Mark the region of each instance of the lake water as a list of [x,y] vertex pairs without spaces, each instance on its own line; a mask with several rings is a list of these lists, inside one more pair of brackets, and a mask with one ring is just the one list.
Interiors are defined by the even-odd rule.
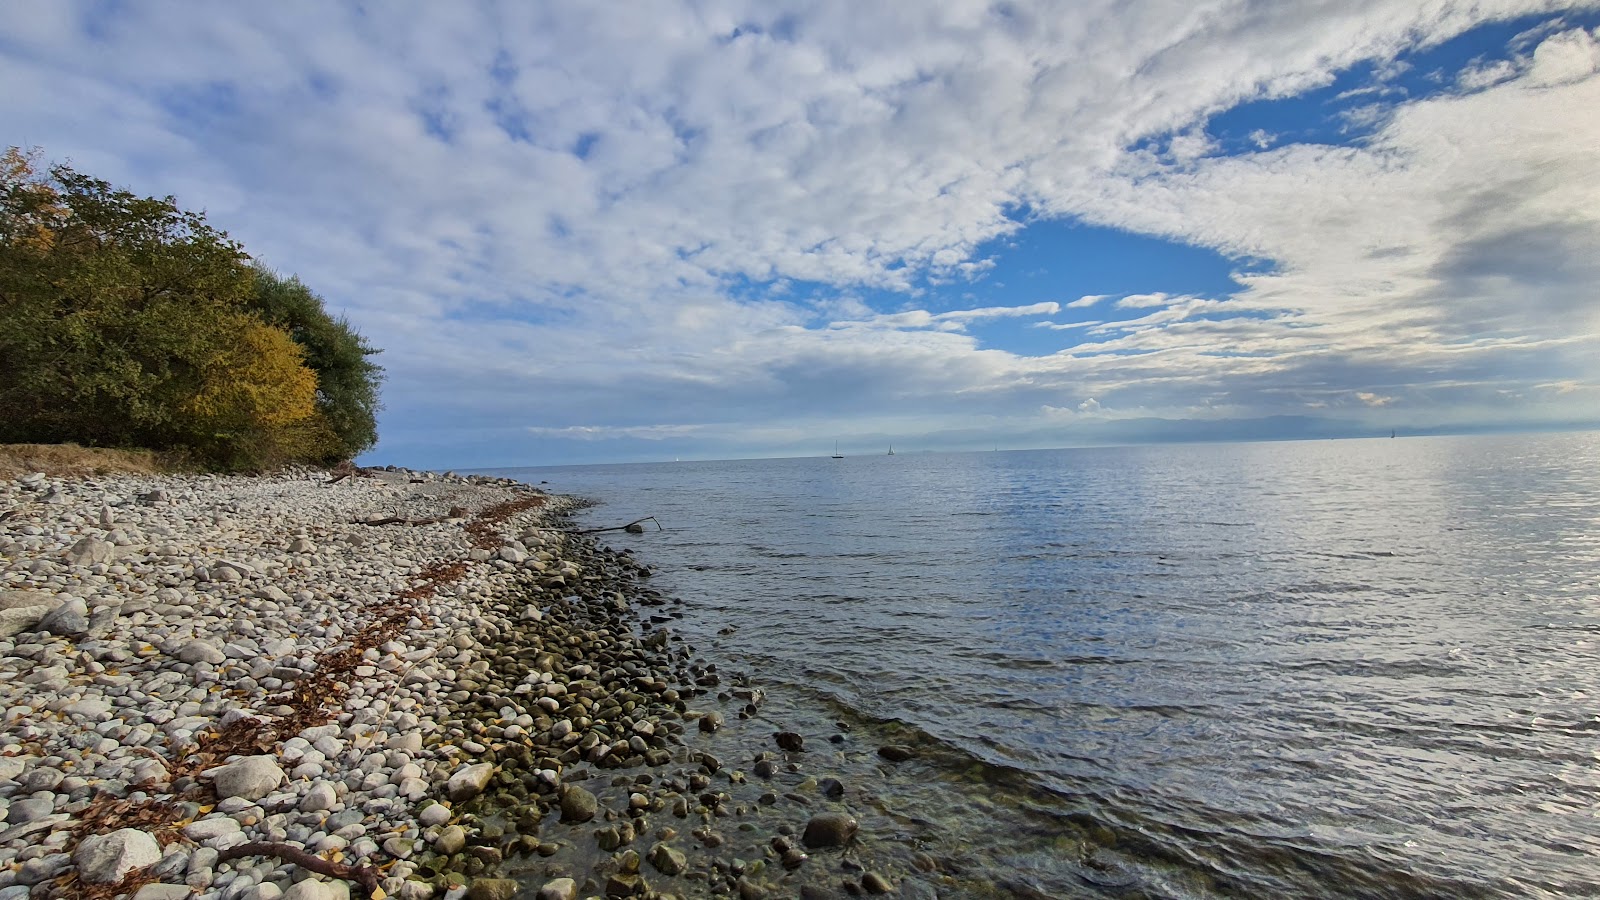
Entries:
[[704,654],[754,671],[789,716],[804,721],[857,720],[931,749],[913,776],[863,764],[860,778],[881,777],[877,812],[922,844],[979,868],[1011,894],[1030,896],[1528,897],[1600,895],[1600,434],[1570,434],[819,458],[497,470],[601,503],[580,517],[591,528],[655,515],[666,531],[604,536],[660,570],[654,585],[686,602],[679,628]]

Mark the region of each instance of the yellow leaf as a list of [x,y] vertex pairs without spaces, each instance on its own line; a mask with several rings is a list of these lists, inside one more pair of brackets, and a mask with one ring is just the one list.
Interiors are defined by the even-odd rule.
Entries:
[[375,887],[370,894],[371,900],[384,900],[387,896],[386,892],[380,887]]
[[212,811],[216,807],[213,805],[201,805],[198,810],[201,815],[206,814]]

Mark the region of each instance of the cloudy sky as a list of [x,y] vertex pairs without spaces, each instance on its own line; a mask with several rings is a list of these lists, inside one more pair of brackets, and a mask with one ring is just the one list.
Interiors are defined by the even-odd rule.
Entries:
[[42,147],[46,158],[206,213],[272,268],[299,275],[381,347],[388,372],[380,447],[366,461],[445,467],[780,455],[902,450],[1056,446],[1149,440],[1322,436],[1403,430],[1558,426],[1600,420],[1600,3],[1395,0],[1080,0],[1058,3],[196,3],[0,0],[0,143]]

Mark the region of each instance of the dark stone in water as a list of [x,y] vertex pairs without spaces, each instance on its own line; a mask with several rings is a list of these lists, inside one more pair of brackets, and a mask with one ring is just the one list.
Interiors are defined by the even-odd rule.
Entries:
[[892,892],[895,888],[885,878],[874,872],[868,872],[862,879],[862,885],[870,894],[884,894]]
[[826,812],[813,816],[807,824],[802,840],[805,846],[812,849],[844,846],[856,833],[859,826],[854,818],[844,813]]
[[560,805],[562,822],[579,823],[591,821],[598,810],[598,804],[594,795],[581,787],[569,786],[562,791]]
[[724,723],[724,718],[720,712],[712,711],[701,717],[699,721],[699,730],[706,733],[712,733],[718,730]]
[[902,762],[915,757],[916,753],[913,749],[899,745],[887,745],[879,748],[878,755],[883,758],[892,762]]
[[845,790],[845,786],[839,780],[832,778],[825,778],[818,783],[818,787],[823,796],[832,800],[837,800],[843,797]]
[[774,734],[774,739],[781,749],[792,752],[803,752],[803,738],[799,733],[785,731],[781,731]]
[[467,893],[467,900],[509,900],[516,895],[519,889],[518,883],[512,879],[479,879],[474,882]]

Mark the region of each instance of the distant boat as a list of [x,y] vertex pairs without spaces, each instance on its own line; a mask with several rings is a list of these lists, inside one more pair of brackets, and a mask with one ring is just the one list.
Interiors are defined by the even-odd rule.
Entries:
[[891,456],[895,455],[894,451],[891,444],[886,455]]
[[842,459],[845,457],[840,453],[839,453],[837,440],[836,443],[835,450],[831,458],[836,459]]
[[1390,438],[1393,439],[1397,436],[1394,430],[1391,430],[1391,433]]

